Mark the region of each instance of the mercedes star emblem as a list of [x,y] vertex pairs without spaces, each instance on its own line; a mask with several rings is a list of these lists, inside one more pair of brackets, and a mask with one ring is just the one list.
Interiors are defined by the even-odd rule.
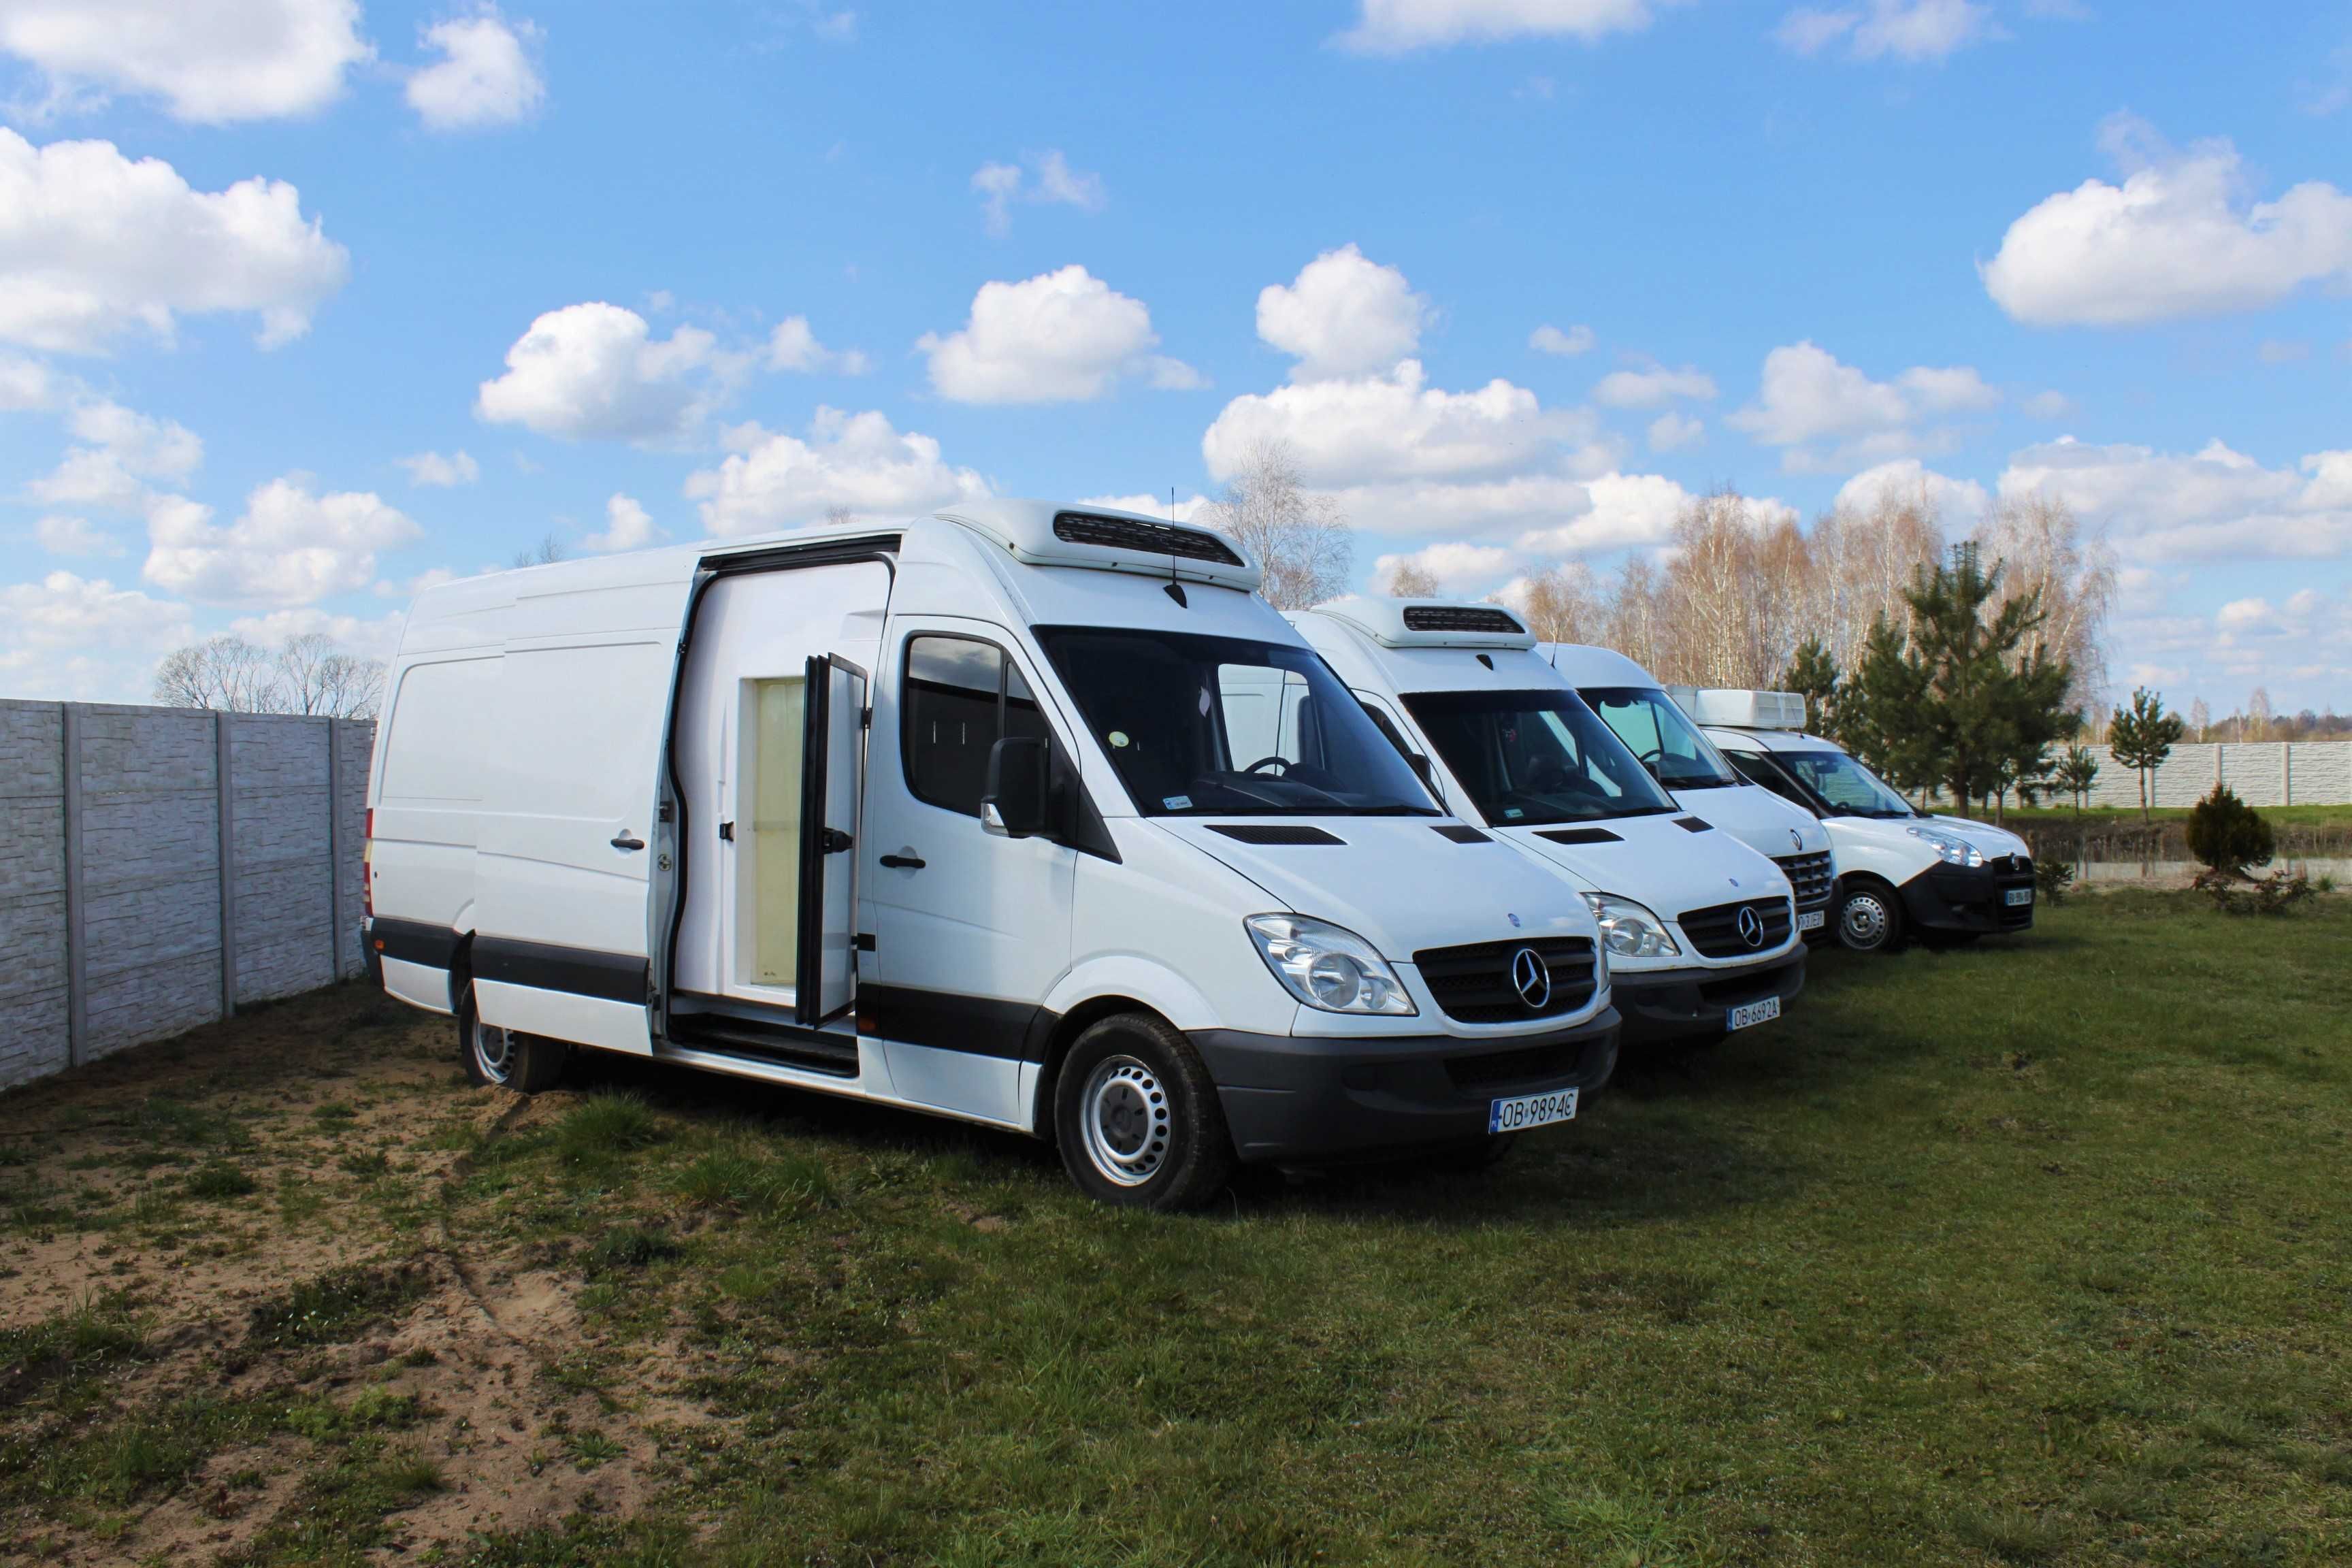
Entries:
[[1549,1000],[1551,984],[1548,968],[1539,954],[1533,948],[1522,947],[1515,953],[1511,965],[1512,984],[1523,1001],[1532,1010],[1541,1010]]
[[1760,917],[1752,907],[1742,907],[1737,917],[1737,930],[1744,942],[1751,948],[1760,947],[1764,940],[1764,927]]

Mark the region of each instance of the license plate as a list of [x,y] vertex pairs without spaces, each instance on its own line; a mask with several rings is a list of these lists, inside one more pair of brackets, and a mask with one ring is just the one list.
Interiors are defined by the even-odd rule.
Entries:
[[2004,897],[2006,904],[2012,907],[2029,906],[2033,902],[2034,889],[2022,887],[2005,890]]
[[1815,910],[1807,911],[1801,911],[1798,917],[1798,930],[1801,932],[1822,929],[1825,923],[1825,910]]
[[1576,1113],[1579,1091],[1573,1088],[1491,1101],[1488,1133],[1500,1134],[1572,1120]]
[[1781,1013],[1780,999],[1775,995],[1751,1003],[1732,1007],[1727,1010],[1726,1029],[1733,1031],[1779,1018]]

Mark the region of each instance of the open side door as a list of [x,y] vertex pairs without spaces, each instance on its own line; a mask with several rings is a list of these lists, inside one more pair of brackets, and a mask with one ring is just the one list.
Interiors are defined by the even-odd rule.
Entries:
[[856,987],[855,857],[866,757],[868,672],[837,655],[820,655],[806,660],[800,898],[795,1005],[796,1023],[808,1027],[821,1026],[852,1010]]

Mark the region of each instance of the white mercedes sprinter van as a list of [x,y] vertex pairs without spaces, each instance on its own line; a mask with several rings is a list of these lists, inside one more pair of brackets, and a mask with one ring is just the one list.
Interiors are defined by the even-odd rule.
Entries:
[[[574,1047],[610,1050],[1019,1130],[1055,1141],[1078,1185],[1108,1202],[1173,1208],[1206,1200],[1238,1160],[1285,1163],[1421,1148],[1482,1156],[1513,1131],[1565,1120],[1613,1068],[1618,1027],[1596,921],[1569,888],[1445,813],[1328,668],[1253,591],[1260,571],[1222,535],[1127,514],[1006,500],[880,528],[828,529],[559,563],[454,582],[418,595],[395,657],[370,783],[367,946],[393,995],[454,1017],[474,1077],[527,1091],[549,1085]],[[1295,719],[1281,744],[1236,741],[1233,693],[1273,690]]]
[[1832,836],[1840,876],[1834,928],[1841,943],[1857,952],[1892,952],[1911,931],[1958,941],[2032,928],[2036,882],[2029,847],[2020,837],[1988,823],[1921,813],[1834,742],[1803,732],[1804,703],[1799,693],[1707,689],[1676,690],[1675,695],[1743,774],[1818,816]]
[[1627,1039],[1716,1035],[1773,1019],[1801,987],[1806,965],[1788,879],[1772,861],[1675,802],[1549,665],[1533,652],[1534,638],[1509,612],[1492,604],[1349,597],[1290,617],[1452,809],[1559,875],[1591,907],[1603,934]]
[[1645,668],[1614,650],[1586,645],[1538,644],[1536,651],[1556,668],[1682,805],[1775,861],[1790,880],[1797,900],[1799,930],[1810,941],[1827,936],[1836,874],[1831,837],[1816,816],[1747,779],[1738,772]]

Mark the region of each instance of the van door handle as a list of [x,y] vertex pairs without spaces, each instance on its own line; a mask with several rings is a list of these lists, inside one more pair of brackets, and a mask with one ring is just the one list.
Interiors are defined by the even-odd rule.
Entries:
[[628,834],[625,829],[622,834],[610,840],[612,847],[625,851],[634,851],[642,850],[645,847],[644,840]]
[[919,857],[908,855],[886,854],[878,858],[878,865],[887,868],[922,869],[928,862]]

